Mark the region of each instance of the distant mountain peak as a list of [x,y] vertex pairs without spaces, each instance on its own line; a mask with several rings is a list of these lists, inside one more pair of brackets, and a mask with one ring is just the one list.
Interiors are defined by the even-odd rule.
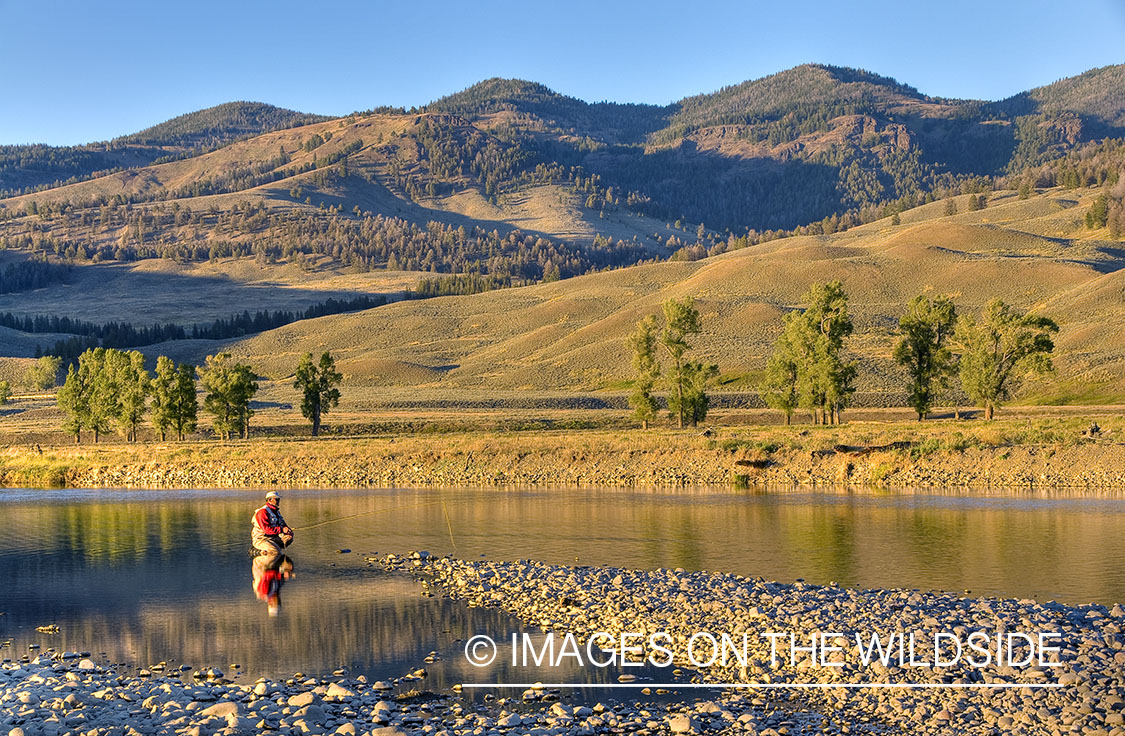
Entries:
[[135,133],[114,139],[119,142],[158,145],[179,145],[183,146],[220,144],[242,137],[332,119],[328,116],[308,114],[264,103],[249,101],[232,101],[175,117]]

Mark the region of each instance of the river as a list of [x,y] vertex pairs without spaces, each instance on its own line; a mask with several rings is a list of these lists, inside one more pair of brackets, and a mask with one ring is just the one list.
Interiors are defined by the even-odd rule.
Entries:
[[[449,488],[441,490],[283,491],[282,511],[298,535],[277,601],[260,598],[254,585],[267,570],[248,556],[250,518],[263,493],[243,491],[0,490],[0,641],[11,641],[1,654],[15,660],[47,649],[89,651],[94,659],[127,669],[153,665],[218,667],[237,679],[327,674],[338,668],[382,680],[424,665],[430,674],[425,687],[440,687],[475,677],[503,677],[500,669],[472,670],[461,655],[463,641],[480,632],[500,638],[524,628],[505,614],[423,595],[417,582],[370,565],[365,556],[413,550],[499,559],[532,558],[555,563],[724,571],[778,580],[865,587],[904,587],[1076,603],[1125,601],[1125,501],[1121,497],[830,491],[773,494],[743,491],[495,490]],[[38,633],[35,626],[58,625],[58,634]],[[422,665],[429,652],[438,651],[438,661]]]

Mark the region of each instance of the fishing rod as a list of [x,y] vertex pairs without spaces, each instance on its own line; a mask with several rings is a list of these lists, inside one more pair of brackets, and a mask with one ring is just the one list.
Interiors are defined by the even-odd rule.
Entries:
[[454,537],[448,509],[444,499],[440,499],[412,505],[371,510],[325,520],[317,523],[300,527],[293,527],[294,531],[302,531],[317,528],[329,524],[362,516],[408,510],[441,504],[451,544],[455,553],[457,547]]

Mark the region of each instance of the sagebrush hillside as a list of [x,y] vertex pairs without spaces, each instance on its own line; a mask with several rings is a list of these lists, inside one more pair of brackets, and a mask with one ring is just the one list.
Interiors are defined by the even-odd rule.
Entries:
[[75,146],[17,145],[0,145],[0,193],[42,188],[89,177],[97,173],[148,165],[158,160],[186,155],[222,146],[235,140],[273,130],[325,120],[325,116],[307,114],[256,102],[231,102],[182,115],[133,134],[122,136],[111,141]]
[[[875,404],[899,402],[890,335],[902,306],[921,290],[955,293],[962,308],[975,309],[994,295],[1050,313],[1063,323],[1059,379],[1025,394],[1043,400],[1097,400],[1122,396],[1124,370],[1117,333],[1125,206],[1122,66],[1102,68],[997,102],[934,98],[893,79],[860,70],[810,64],[663,106],[584,102],[524,80],[490,79],[417,110],[381,109],[329,119],[255,103],[232,103],[185,115],[107,144],[71,148],[15,147],[0,153],[0,183],[5,177],[70,173],[71,181],[0,197],[0,355],[24,361],[70,336],[73,351],[98,338],[107,321],[166,337],[184,327],[181,338],[145,350],[195,360],[228,344],[273,376],[284,376],[301,352],[323,348],[339,352],[349,382],[378,385],[585,391],[622,388],[629,372],[622,339],[639,316],[670,296],[696,296],[705,309],[704,357],[719,361],[729,390],[752,386],[781,321],[810,283],[840,277],[853,295],[858,331],[852,350],[862,358],[860,401]],[[316,311],[326,299],[401,298],[408,289],[417,299],[344,316],[346,304]],[[307,316],[308,310],[336,316],[299,322],[235,343],[233,338]],[[194,327],[227,319],[204,340]],[[259,310],[291,310],[288,318],[256,317]]]
[[696,297],[706,329],[697,341],[701,357],[719,363],[727,389],[748,389],[765,362],[786,311],[800,306],[801,293],[813,282],[840,278],[851,296],[857,329],[848,349],[861,361],[858,402],[869,405],[901,404],[902,381],[890,358],[897,321],[907,302],[918,293],[953,294],[961,310],[977,310],[993,296],[1056,318],[1062,329],[1058,338],[1058,376],[1026,387],[1025,395],[1058,401],[1080,384],[1085,387],[1081,400],[1116,400],[1125,395],[1125,335],[1117,327],[1124,314],[1119,251],[1112,242],[1084,237],[1081,213],[1090,198],[1055,190],[1023,201],[1013,192],[998,194],[989,209],[946,216],[939,203],[905,213],[899,226],[885,220],[840,234],[788,238],[692,262],[665,262],[588,275],[560,282],[474,295],[395,304],[364,312],[301,322],[232,344],[229,348],[276,378],[288,375],[302,350],[332,350],[351,383],[507,390],[593,390],[621,388],[632,373],[624,339],[641,317],[657,311],[665,298]]

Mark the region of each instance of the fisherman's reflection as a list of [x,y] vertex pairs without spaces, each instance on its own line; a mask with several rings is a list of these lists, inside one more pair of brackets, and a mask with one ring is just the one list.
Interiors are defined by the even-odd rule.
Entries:
[[253,587],[257,598],[267,603],[268,612],[270,616],[277,616],[281,605],[280,594],[283,584],[295,575],[293,561],[282,553],[272,555],[260,555],[254,558],[252,563]]

